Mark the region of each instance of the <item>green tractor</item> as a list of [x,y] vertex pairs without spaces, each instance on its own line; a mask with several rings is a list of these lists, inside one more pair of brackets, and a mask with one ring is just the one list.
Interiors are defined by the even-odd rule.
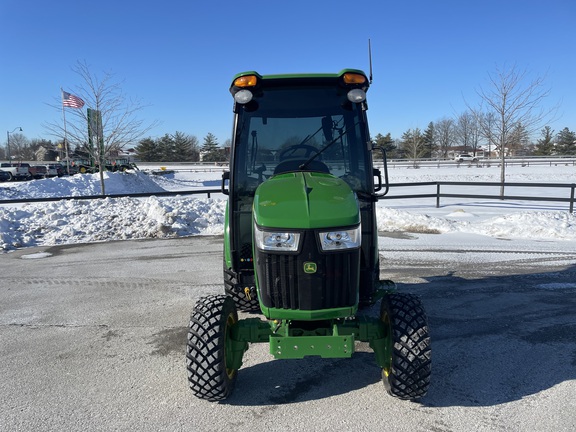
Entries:
[[[234,77],[230,90],[234,99],[234,127],[229,171],[223,174],[222,191],[228,195],[224,240],[224,294],[202,297],[195,306],[190,319],[186,353],[189,385],[196,397],[211,401],[223,400],[232,393],[245,351],[251,343],[268,343],[271,355],[278,359],[299,359],[310,356],[326,358],[347,358],[353,355],[356,342],[367,342],[373,351],[388,393],[401,399],[416,400],[424,396],[430,384],[431,352],[426,315],[418,296],[396,292],[394,282],[380,279],[380,269],[376,220],[376,201],[389,190],[384,150],[372,148],[366,116],[369,81],[363,71],[347,69],[335,74],[275,75],[262,76],[255,72],[245,72]],[[382,150],[384,173],[373,167],[372,151]],[[371,316],[369,307],[380,301],[379,316]],[[238,319],[238,311],[253,313],[242,319]]]

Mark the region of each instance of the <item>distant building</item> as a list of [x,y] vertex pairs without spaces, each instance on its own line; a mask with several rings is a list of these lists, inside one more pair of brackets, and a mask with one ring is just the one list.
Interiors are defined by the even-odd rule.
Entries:
[[58,156],[58,152],[52,147],[42,146],[41,145],[35,153],[35,157],[37,161],[53,161],[57,160]]

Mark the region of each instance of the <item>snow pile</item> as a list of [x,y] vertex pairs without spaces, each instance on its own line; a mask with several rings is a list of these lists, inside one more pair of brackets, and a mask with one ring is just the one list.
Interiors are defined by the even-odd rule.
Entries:
[[[131,239],[158,238],[198,235],[219,235],[223,233],[226,202],[224,195],[218,194],[217,198],[208,198],[204,195],[191,196],[132,198],[111,198],[88,200],[77,199],[23,204],[7,204],[0,206],[0,250],[7,251],[23,247]],[[510,204],[502,202],[491,203],[452,205],[436,209],[431,201],[425,202],[413,200],[383,200],[378,203],[377,221],[380,231],[396,231],[425,234],[467,233],[502,238],[518,238],[538,240],[576,240],[576,216],[565,211],[511,210]],[[162,176],[148,175],[139,171],[122,173],[104,173],[106,194],[174,191],[198,188],[215,187],[220,184],[221,172],[183,172]],[[24,182],[0,183],[0,199],[16,199],[95,195],[101,194],[99,173]],[[453,169],[403,170],[391,170],[391,180],[395,182],[414,182],[426,179],[472,181],[478,181],[476,170]],[[574,182],[574,166],[569,169],[552,173],[549,168],[541,172],[547,172],[549,182]],[[497,171],[486,172],[483,181],[493,181]]]
[[[13,183],[4,183],[0,189],[0,200],[6,200],[57,197],[101,195],[100,180],[100,174],[96,173],[57,178],[57,177],[32,181]],[[139,171],[128,171],[124,173],[103,172],[106,194],[122,194],[144,192],[152,193],[166,191],[153,181],[151,177]]]
[[508,214],[492,218],[477,225],[467,226],[467,231],[480,234],[494,237],[513,238],[527,238],[544,240],[549,239],[576,240],[576,215],[565,212],[526,212],[522,213]]
[[132,239],[221,234],[223,230],[225,202],[221,200],[177,199],[160,200],[154,196],[145,199],[125,198],[110,198],[95,200],[72,200],[39,204],[29,204],[17,209],[0,209],[0,248],[7,250],[15,248],[34,246]]
[[[468,220],[478,218],[477,215],[460,210],[448,214],[443,218],[434,217],[426,214],[421,214],[387,208],[377,208],[377,223],[380,231],[417,233],[422,234],[441,234],[458,232],[476,234],[500,238],[524,238],[538,240],[552,239],[557,240],[576,240],[576,215],[565,212],[524,212],[497,216],[481,221]],[[462,220],[453,220],[457,218]]]
[[397,231],[426,234],[437,234],[450,232],[454,230],[454,223],[448,220],[434,217],[424,214],[417,214],[390,208],[377,208],[377,225],[381,231],[387,231],[392,232]]

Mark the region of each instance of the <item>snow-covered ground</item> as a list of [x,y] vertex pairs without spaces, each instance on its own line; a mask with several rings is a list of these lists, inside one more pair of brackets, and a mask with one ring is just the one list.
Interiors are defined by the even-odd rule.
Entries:
[[[200,195],[170,197],[128,198],[112,198],[92,200],[67,200],[50,202],[0,205],[0,250],[7,251],[25,247],[115,240],[223,234],[225,197],[214,193],[212,198]],[[416,199],[389,199],[379,201],[377,213],[379,230],[389,232],[404,232],[427,237],[431,243],[436,241],[481,242],[482,238],[521,239],[524,246],[534,242],[550,242],[576,250],[576,215],[568,213],[568,203],[447,198],[442,200],[440,208],[435,208],[435,198]],[[221,170],[215,169],[209,172],[187,170],[161,176],[147,174],[141,171],[121,173],[105,173],[106,194],[172,191],[220,187]],[[99,174],[87,175],[11,183],[0,183],[0,200],[91,195],[100,194]],[[455,167],[411,169],[407,168],[390,168],[390,182],[397,183],[436,181],[499,181],[499,167]],[[507,182],[519,182],[576,183],[576,166],[514,166],[507,169]],[[515,188],[508,193],[521,196],[533,196],[538,195],[569,197],[569,190],[527,189]],[[414,188],[393,188],[389,195],[435,192],[435,187],[423,187]],[[459,186],[458,193],[497,194],[499,188],[483,191]]]

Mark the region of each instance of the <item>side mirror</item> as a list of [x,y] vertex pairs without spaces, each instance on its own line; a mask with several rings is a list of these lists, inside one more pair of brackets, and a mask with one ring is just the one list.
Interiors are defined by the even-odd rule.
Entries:
[[382,177],[380,169],[376,168],[373,168],[373,177],[377,178],[378,180],[376,183],[375,181],[374,190],[376,193],[382,189]]
[[226,182],[227,179],[229,183],[230,177],[230,173],[229,171],[225,171],[222,175],[221,192],[226,195],[229,195],[228,185]]
[[379,168],[373,168],[373,176],[378,178],[378,182],[375,186],[375,192],[384,189],[382,193],[376,195],[377,198],[381,198],[385,196],[389,191],[389,183],[387,163],[387,157],[385,149],[382,147],[373,147],[372,150],[380,150],[382,154],[383,165],[384,177],[384,186],[382,183],[382,174]]

